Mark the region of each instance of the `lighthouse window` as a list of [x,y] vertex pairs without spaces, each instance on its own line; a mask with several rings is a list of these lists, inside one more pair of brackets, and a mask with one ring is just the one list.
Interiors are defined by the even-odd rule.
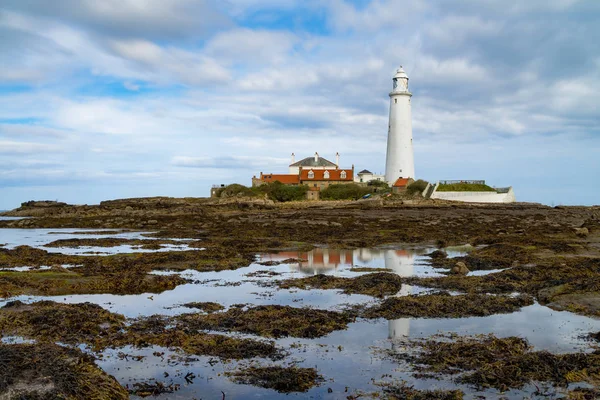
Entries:
[[397,99],[394,99],[394,101],[397,105]]

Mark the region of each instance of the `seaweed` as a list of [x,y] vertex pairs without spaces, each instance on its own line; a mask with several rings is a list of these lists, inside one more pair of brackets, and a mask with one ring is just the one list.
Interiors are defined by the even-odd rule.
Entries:
[[208,315],[192,314],[185,314],[176,318],[178,329],[197,330],[215,330],[234,331],[254,334],[267,337],[279,338],[289,336],[307,338],[314,338],[326,335],[336,330],[346,329],[349,322],[353,320],[349,313],[343,313],[305,308],[295,308],[287,306],[273,305],[259,306],[245,310],[240,308],[232,308],[227,311]]
[[525,306],[533,304],[533,298],[527,295],[513,296],[498,296],[475,294],[470,294],[453,296],[446,292],[442,292],[434,294],[405,296],[388,298],[379,305],[367,309],[362,315],[367,318],[378,318],[395,319],[407,317],[452,318],[459,318],[471,316],[487,316],[499,313],[510,313],[516,311]]
[[362,294],[377,297],[382,297],[395,294],[400,290],[402,284],[401,279],[397,274],[389,273],[374,273],[362,275],[354,278],[343,278],[326,275],[317,275],[305,278],[286,280],[278,283],[279,287],[285,289],[294,288],[309,289],[307,288],[326,289],[342,289],[345,294]]
[[151,396],[157,396],[163,394],[168,394],[176,392],[180,389],[180,385],[171,383],[167,384],[159,381],[151,381],[147,382],[137,382],[132,384],[132,388],[129,389],[129,394],[141,397],[143,398]]
[[37,344],[0,344],[0,397],[10,399],[22,399],[26,398],[47,399],[63,398],[72,399],[129,399],[128,393],[115,379],[104,372],[95,365],[93,357],[76,349],[62,347],[54,344],[41,343]]
[[50,301],[42,301],[31,304],[25,304],[20,301],[14,301],[8,303],[0,309],[0,331],[4,335],[12,335],[35,339],[42,342],[59,342],[74,345],[83,343],[93,345],[109,340],[125,327],[125,318],[121,315],[112,313],[95,304],[90,303],[72,304],[63,304]]
[[231,380],[239,384],[248,384],[269,389],[273,389],[281,393],[306,392],[313,387],[319,384],[323,379],[314,368],[303,368],[295,366],[284,367],[282,366],[253,366],[227,374]]
[[192,302],[181,305],[184,306],[182,307],[197,309],[209,313],[216,312],[224,309],[225,308],[221,305],[217,303],[213,302]]
[[600,383],[600,353],[577,353],[556,355],[545,351],[534,351],[525,339],[515,337],[499,338],[492,335],[481,335],[476,337],[452,337],[439,340],[433,339],[416,341],[412,343],[422,350],[414,354],[393,354],[394,357],[410,361],[419,375],[429,376],[442,374],[459,375],[456,379],[459,383],[469,384],[479,389],[492,388],[503,391],[513,388],[519,389],[532,381],[548,382],[565,387],[570,383],[585,382],[595,385]]
[[404,382],[397,384],[380,384],[383,388],[384,398],[388,400],[462,400],[464,395],[462,391],[458,390],[418,390],[413,387],[408,385]]

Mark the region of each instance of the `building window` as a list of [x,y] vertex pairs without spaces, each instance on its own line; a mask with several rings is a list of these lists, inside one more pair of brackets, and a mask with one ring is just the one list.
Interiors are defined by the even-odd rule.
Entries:
[[[346,171],[342,171],[340,175],[341,179],[346,179],[347,176]],[[361,180],[362,182],[362,179]]]
[[309,179],[314,179],[314,173],[311,169],[311,171],[309,171],[308,176]]
[[324,174],[324,179],[329,179],[330,177],[329,171],[325,171]]

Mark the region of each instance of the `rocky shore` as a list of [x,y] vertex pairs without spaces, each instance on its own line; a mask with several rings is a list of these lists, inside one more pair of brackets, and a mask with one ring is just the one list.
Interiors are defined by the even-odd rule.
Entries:
[[[263,286],[274,290],[335,291],[372,298],[372,305],[342,307],[336,311],[276,305],[225,307],[218,303],[202,303],[179,316],[158,315],[133,320],[91,304],[68,305],[50,301],[26,303],[12,301],[0,309],[0,330],[4,337],[16,336],[36,342],[30,345],[2,344],[2,353],[18,352],[24,360],[39,351],[54,354],[62,361],[51,368],[40,359],[41,371],[49,371],[50,381],[37,385],[36,395],[77,396],[77,389],[65,389],[66,385],[98,382],[99,398],[125,398],[128,392],[103,372],[93,368],[93,355],[78,353],[77,346],[86,345],[96,354],[109,348],[160,346],[175,349],[189,355],[208,355],[222,359],[285,358],[287,349],[269,340],[285,337],[315,338],[346,329],[355,320],[413,318],[459,318],[510,313],[535,303],[593,318],[600,318],[600,207],[550,207],[534,204],[472,205],[420,200],[274,203],[268,200],[246,199],[145,198],[107,201],[95,206],[33,201],[3,215],[24,219],[0,220],[0,228],[91,229],[90,237],[55,240],[37,248],[27,244],[9,248],[0,245],[0,296],[6,301],[21,295],[37,296],[162,293],[194,281],[176,271],[232,271],[250,266],[260,252],[305,251],[322,247],[333,249],[420,247],[438,248],[427,256],[427,264],[442,272],[440,277],[400,277],[384,269],[353,269],[363,275],[351,277],[317,276],[281,279],[270,270],[254,273],[254,279],[264,279]],[[598,350],[591,349],[584,357],[576,354],[556,355],[536,351],[518,338],[498,338],[492,336],[421,340],[413,344],[422,353],[399,358],[419,367],[415,372],[440,378],[460,372],[460,384],[501,390],[519,389],[537,380],[566,389],[572,382],[583,382],[592,388],[599,383]],[[269,388],[285,393],[306,391],[324,383],[324,373],[308,368],[253,365],[228,374],[233,382]],[[33,363],[28,359],[22,365],[0,360],[0,370],[10,379],[0,382],[0,396],[19,399]],[[463,398],[463,390],[421,391],[402,384],[380,386],[376,395],[386,398]],[[104,255],[62,253],[60,249],[90,247],[109,248],[124,245],[157,252]],[[143,232],[143,239],[96,238],[92,235],[131,232]],[[595,398],[595,391],[586,386],[565,392],[574,399]],[[428,289],[426,294],[393,297],[405,285]],[[75,379],[71,360],[79,360],[82,375]],[[186,251],[169,251],[163,246],[185,243]],[[454,245],[469,249],[458,256],[449,256]],[[252,334],[255,338],[223,336],[232,333]],[[345,395],[349,398],[370,395],[364,392]],[[54,347],[56,343],[68,345],[69,349]],[[446,356],[438,360],[441,348]],[[548,362],[557,367],[548,371]]]

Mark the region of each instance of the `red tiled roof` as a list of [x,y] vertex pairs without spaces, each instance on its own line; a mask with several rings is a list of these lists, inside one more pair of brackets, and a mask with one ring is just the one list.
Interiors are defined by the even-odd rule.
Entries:
[[[353,181],[353,169],[340,169],[320,170],[302,169],[300,172],[300,180],[303,181]],[[346,171],[346,178],[341,178],[342,171]],[[313,178],[309,178],[309,174],[311,171],[315,174]],[[329,173],[329,178],[325,178],[325,173]]]
[[394,183],[393,187],[405,187],[408,185],[409,181],[409,179],[407,178],[400,178]]
[[284,174],[264,174],[260,176],[262,182],[271,183],[278,181],[284,184],[298,184],[300,183],[298,175]]

